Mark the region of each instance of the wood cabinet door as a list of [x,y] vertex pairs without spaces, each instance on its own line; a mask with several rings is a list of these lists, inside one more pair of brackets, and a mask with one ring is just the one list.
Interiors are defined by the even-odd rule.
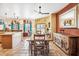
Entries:
[[77,40],[77,54],[79,57],[79,37]]
[[0,43],[2,43],[2,36],[0,36]]
[[70,51],[70,55],[75,56],[77,55],[77,38],[75,37],[71,38],[70,37],[69,46],[69,51],[70,49],[69,53]]
[[2,47],[5,49],[11,49],[12,47],[12,35],[5,35],[3,36],[2,37]]

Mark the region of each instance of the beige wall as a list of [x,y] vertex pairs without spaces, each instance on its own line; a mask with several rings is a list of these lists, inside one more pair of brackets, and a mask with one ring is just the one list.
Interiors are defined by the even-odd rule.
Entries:
[[51,16],[51,28],[53,32],[56,32],[56,14],[51,14],[50,18]]
[[[52,36],[53,32],[56,32],[56,14],[52,14],[45,17],[41,18],[35,20],[35,27],[36,25],[36,24],[43,23],[45,23],[46,27],[46,29],[49,28],[49,31],[51,35],[51,38],[48,39],[53,39],[53,34]],[[48,25],[48,24],[50,21],[50,29]]]
[[48,22],[50,22],[50,16],[47,16],[42,18],[36,19],[35,24],[36,27],[36,24],[42,24],[40,23],[45,24],[46,28],[45,26],[46,30],[48,27]]
[[50,28],[49,28],[52,32],[56,32],[56,15],[54,14],[52,14],[45,17],[41,18],[35,20],[35,27],[36,25],[36,24],[43,23],[46,25],[46,29],[49,27],[48,24],[50,21]]

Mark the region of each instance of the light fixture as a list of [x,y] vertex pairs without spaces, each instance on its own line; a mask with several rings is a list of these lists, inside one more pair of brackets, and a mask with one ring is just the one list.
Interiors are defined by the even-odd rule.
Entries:
[[7,15],[7,12],[3,13],[6,15]]

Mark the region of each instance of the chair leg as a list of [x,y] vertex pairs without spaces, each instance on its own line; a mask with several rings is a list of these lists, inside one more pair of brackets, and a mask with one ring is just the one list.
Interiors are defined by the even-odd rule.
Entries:
[[34,56],[37,56],[37,50],[34,50]]

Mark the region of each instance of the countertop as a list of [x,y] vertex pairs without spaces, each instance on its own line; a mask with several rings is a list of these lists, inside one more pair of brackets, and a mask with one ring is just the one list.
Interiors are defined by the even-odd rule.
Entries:
[[57,34],[66,35],[64,36],[73,37],[79,37],[79,35],[74,35],[65,33],[61,33],[57,32]]
[[18,32],[3,32],[1,33],[0,34],[1,35],[12,35],[16,33],[20,33]]

